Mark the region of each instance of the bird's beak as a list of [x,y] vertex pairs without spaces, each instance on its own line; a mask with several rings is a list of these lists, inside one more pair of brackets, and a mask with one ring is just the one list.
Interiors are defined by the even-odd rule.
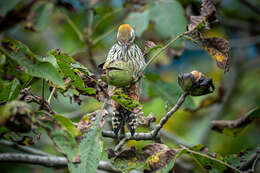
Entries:
[[125,45],[122,45],[122,52],[123,50],[122,54],[123,52],[123,56],[125,56],[127,51],[127,45],[123,44]]

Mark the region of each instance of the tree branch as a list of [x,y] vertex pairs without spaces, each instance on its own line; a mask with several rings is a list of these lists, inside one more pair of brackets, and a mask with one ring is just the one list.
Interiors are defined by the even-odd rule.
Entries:
[[[255,120],[257,118],[254,118],[250,117],[250,114],[248,114],[244,115],[244,116],[234,120],[215,120],[211,121],[213,131],[214,130],[219,131],[221,132],[223,128],[229,128],[229,129],[245,127],[246,126]],[[255,110],[260,108],[256,108],[253,110]]]
[[130,133],[126,133],[125,135],[119,135],[121,136],[115,135],[113,131],[102,131],[102,136],[105,137],[113,138],[117,139],[120,138],[124,138],[127,140],[156,140],[160,139],[160,136],[158,134],[160,130],[161,130],[164,125],[173,114],[178,110],[185,100],[185,99],[188,94],[184,92],[178,100],[174,107],[168,112],[166,114],[161,120],[158,125],[155,126],[155,127],[151,132],[147,133],[135,133],[134,137],[133,135],[132,137]]
[[189,93],[184,92],[178,100],[174,107],[168,112],[166,114],[160,121],[158,125],[156,125],[156,126],[152,132],[153,134],[153,136],[157,136],[158,132],[160,131],[163,126],[168,120],[180,107],[185,100],[185,99],[188,94]]
[[30,164],[35,164],[44,166],[49,167],[66,167],[67,165],[67,160],[65,157],[47,156],[40,156],[28,154],[14,153],[1,153],[0,156],[0,162],[14,162]]
[[[43,156],[27,154],[15,153],[1,153],[0,156],[0,162],[12,162],[29,164],[33,164],[40,165],[48,167],[67,167],[67,160],[65,157],[49,156]],[[98,169],[106,170],[112,172],[121,172],[119,171],[114,169],[110,163],[104,161],[100,161],[99,164]]]
[[22,146],[6,140],[1,139],[0,142],[1,145],[3,145],[14,148],[15,149],[28,153],[36,155],[45,156],[51,156],[51,155],[42,151],[32,148],[33,147]]

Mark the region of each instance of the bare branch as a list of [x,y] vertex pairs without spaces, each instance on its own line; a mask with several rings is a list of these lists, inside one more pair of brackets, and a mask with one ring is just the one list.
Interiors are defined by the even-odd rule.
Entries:
[[[12,162],[29,164],[33,164],[40,165],[48,167],[67,167],[67,160],[65,157],[49,156],[43,156],[27,154],[15,153],[1,153],[0,156],[0,162]],[[114,169],[110,163],[104,161],[100,161],[99,164],[98,169],[106,170],[110,172],[121,172],[119,171]]]
[[126,133],[125,135],[115,135],[113,131],[102,131],[102,136],[105,137],[117,139],[120,138],[124,138],[124,137],[128,138],[128,140],[154,140],[159,139],[159,137],[158,136],[154,137],[153,137],[151,132],[147,133],[135,133],[134,137],[133,135],[132,137],[130,133]]
[[188,94],[189,93],[184,92],[178,100],[174,107],[168,112],[166,114],[160,121],[158,125],[156,125],[156,126],[152,132],[151,132],[153,136],[157,136],[158,133],[163,126],[174,113],[178,110],[185,100],[185,99]]
[[116,139],[121,138],[125,138],[128,140],[156,140],[160,139],[160,138],[158,134],[160,130],[161,130],[164,125],[173,114],[178,110],[185,100],[185,99],[188,94],[184,92],[178,100],[175,106],[168,112],[166,114],[161,120],[159,124],[155,126],[155,127],[151,132],[147,133],[135,133],[134,137],[133,135],[132,137],[130,133],[126,133],[125,135],[119,135],[121,136],[115,135],[113,131],[102,131],[103,138],[104,137],[114,138]]
[[253,109],[245,115],[244,116],[234,120],[215,120],[211,121],[212,127],[212,129],[221,132],[223,132],[225,128],[232,129],[237,128],[243,128],[250,124],[252,122],[256,119],[260,117],[257,116],[260,114],[260,108],[258,107],[257,107]]
[[6,140],[1,139],[0,142],[1,145],[3,145],[14,148],[15,149],[28,153],[36,155],[45,156],[51,156],[51,155],[42,151],[32,148],[33,147],[22,146]]
[[115,151],[120,151],[120,150],[128,139],[126,136],[125,138],[124,138],[121,140],[120,141],[116,146],[115,149]]
[[28,154],[14,153],[1,153],[0,156],[0,162],[13,162],[31,164],[35,164],[44,166],[49,167],[66,167],[67,165],[67,160],[65,157],[47,156],[40,156]]

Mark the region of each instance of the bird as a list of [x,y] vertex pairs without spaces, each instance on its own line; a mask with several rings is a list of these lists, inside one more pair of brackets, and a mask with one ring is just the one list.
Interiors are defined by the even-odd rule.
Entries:
[[[146,64],[142,51],[134,42],[135,40],[135,30],[128,24],[121,24],[118,29],[116,37],[116,42],[109,51],[105,62],[103,66],[104,71],[108,69],[112,66],[113,67],[118,64],[120,64],[119,68],[120,67],[128,70],[132,76],[131,82],[136,80],[137,82],[132,83],[128,83],[124,86],[116,86],[112,84],[108,86],[108,92],[110,96],[115,89],[122,88],[125,94],[126,94],[137,101],[139,101],[139,97],[141,92],[141,81],[135,79],[140,79],[142,76],[142,71]],[[125,123],[132,136],[134,135],[136,129],[137,121],[137,116],[133,113],[123,107],[113,100],[111,98],[111,104],[115,110],[112,116],[112,127],[115,135],[119,135],[118,134],[121,129],[121,133],[124,133],[124,129]],[[122,66],[123,63],[123,67]]]

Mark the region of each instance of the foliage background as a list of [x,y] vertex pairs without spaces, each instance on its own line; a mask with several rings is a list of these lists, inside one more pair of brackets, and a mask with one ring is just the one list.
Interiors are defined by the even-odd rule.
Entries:
[[[144,105],[145,116],[153,112],[158,121],[165,113],[165,103],[167,99],[171,106],[178,97],[174,87],[177,82],[178,73],[185,73],[196,69],[213,78],[216,89],[224,83],[225,90],[230,93],[225,103],[220,103],[195,112],[180,110],[165,124],[165,130],[181,139],[186,143],[191,145],[201,143],[205,143],[210,152],[214,152],[224,155],[233,154],[250,147],[255,148],[260,142],[260,133],[259,119],[253,123],[237,136],[231,137],[209,130],[210,121],[215,118],[229,120],[239,118],[253,108],[259,106],[260,100],[260,84],[259,80],[260,70],[260,15],[259,10],[260,0],[251,0],[250,2],[256,9],[249,7],[241,0],[228,0],[224,1],[217,1],[218,15],[220,24],[215,26],[210,32],[204,33],[208,36],[216,36],[224,38],[230,41],[231,49],[231,65],[230,72],[224,75],[223,70],[219,69],[208,53],[188,41],[180,40],[161,55],[155,63],[148,69],[146,78],[143,82],[143,92],[141,101]],[[91,1],[77,0],[37,1],[29,10],[34,11],[35,17],[24,19],[25,13],[18,13],[15,19],[10,18],[4,23],[5,15],[11,11],[31,2],[30,1],[10,0],[0,2],[0,38],[6,38],[18,40],[28,45],[33,52],[41,56],[46,56],[47,51],[58,48],[63,52],[70,54],[78,61],[86,65],[91,71],[96,72],[96,66],[104,61],[109,50],[114,43],[117,26],[123,23],[128,23],[135,27],[137,37],[136,42],[144,50],[144,40],[151,40],[158,45],[162,45],[166,43],[172,38],[186,30],[187,19],[183,15],[198,14],[200,6],[200,1],[194,0],[171,1],[169,5],[158,5],[156,1],[143,0],[139,1],[121,1],[117,0],[101,1],[89,0]],[[83,115],[100,107],[100,103],[93,98],[86,97],[80,106],[75,103],[71,104],[69,99],[59,95],[58,99],[51,99],[51,106],[58,112],[76,121]],[[2,172],[67,172],[63,169],[59,170],[30,165],[0,163]],[[35,147],[51,153],[57,154],[46,133]],[[203,99],[210,96],[193,97],[192,104],[186,104],[190,108],[196,108]],[[140,148],[150,141],[130,141],[126,144],[130,146],[134,145]],[[91,55],[88,51],[88,46],[83,40],[85,36],[94,42],[100,40],[91,47]],[[31,88],[34,93],[40,94],[41,83],[39,79]],[[112,146],[111,140],[104,138],[105,148]],[[46,84],[45,91],[46,100],[50,92]],[[4,151],[11,150],[1,145],[0,150]],[[168,146],[175,146],[173,142],[167,141]],[[159,81],[153,82],[157,80],[166,82],[163,86]],[[216,96],[218,92],[216,91],[211,96]],[[139,128],[138,132],[146,129]],[[257,171],[260,172],[259,163]],[[88,29],[90,23],[92,29]],[[106,153],[102,158],[106,159]],[[92,18],[94,22],[88,21]],[[19,17],[24,18],[19,21]]]

